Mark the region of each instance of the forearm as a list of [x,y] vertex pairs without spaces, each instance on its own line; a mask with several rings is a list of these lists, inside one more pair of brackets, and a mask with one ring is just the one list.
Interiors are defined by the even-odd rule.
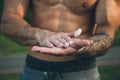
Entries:
[[86,38],[91,41],[91,42],[90,46],[86,46],[79,49],[77,53],[77,54],[81,55],[82,54],[88,56],[97,56],[104,55],[106,52],[110,47],[112,45],[113,39],[111,38],[106,34],[100,34],[96,35],[92,37]]
[[35,38],[35,34],[39,32],[40,35],[42,35],[46,33],[46,31],[44,30],[42,30],[38,28],[34,28],[30,25],[23,19],[21,18],[17,15],[15,15],[10,13],[8,14],[4,14],[2,20],[2,27],[1,25],[2,29],[2,34],[6,36],[12,40],[22,45],[27,45],[25,46],[34,45],[38,45],[38,43]]

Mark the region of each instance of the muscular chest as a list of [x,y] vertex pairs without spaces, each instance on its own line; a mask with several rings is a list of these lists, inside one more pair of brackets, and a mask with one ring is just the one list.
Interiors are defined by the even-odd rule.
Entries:
[[[49,7],[53,7],[60,4],[65,7],[69,9],[69,10],[76,11],[88,11],[94,8],[97,2],[97,0],[33,0],[34,5],[40,6],[40,4],[43,4]],[[62,7],[61,6],[61,8],[62,8]]]

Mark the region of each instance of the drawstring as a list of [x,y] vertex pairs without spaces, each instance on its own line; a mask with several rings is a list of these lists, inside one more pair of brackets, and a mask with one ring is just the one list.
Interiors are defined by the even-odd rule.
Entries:
[[56,72],[51,72],[51,65],[49,63],[48,66],[49,71],[47,72],[42,73],[47,77],[46,80],[62,80],[63,78],[63,77],[60,73]]
[[63,78],[63,76],[57,72],[47,72],[47,80],[62,80]]

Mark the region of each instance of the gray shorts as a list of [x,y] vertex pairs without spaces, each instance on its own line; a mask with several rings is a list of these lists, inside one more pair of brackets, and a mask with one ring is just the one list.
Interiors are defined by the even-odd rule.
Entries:
[[97,67],[95,67],[87,70],[72,72],[48,72],[40,71],[30,68],[26,66],[25,65],[23,73],[20,80],[100,80],[98,71]]

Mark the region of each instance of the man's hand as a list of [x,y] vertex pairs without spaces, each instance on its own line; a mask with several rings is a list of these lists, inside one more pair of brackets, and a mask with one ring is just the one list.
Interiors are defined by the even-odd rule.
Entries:
[[69,33],[58,32],[56,33],[57,32],[44,31],[44,33],[42,34],[38,32],[38,34],[37,32],[35,36],[38,43],[39,43],[41,47],[45,47],[52,48],[54,47],[63,48],[69,47],[71,42],[72,42],[72,39],[70,39],[76,37],[80,35],[82,31],[83,30],[79,29],[77,31]]
[[42,34],[37,33],[35,36],[37,41],[39,42],[40,46],[45,47],[51,48],[56,47],[60,48],[64,47],[64,43],[65,44],[70,41],[71,41],[71,37],[66,34],[68,33],[61,33],[63,32],[58,33],[52,32],[45,32],[47,33],[40,35]]
[[34,46],[32,47],[31,51],[45,53],[43,54],[48,54],[52,55],[59,56],[71,55],[75,53],[75,51],[76,53],[78,49],[84,46],[86,46],[90,45],[90,42],[87,40],[73,39],[72,40],[72,45],[71,43],[70,47],[66,48],[59,48],[55,47],[51,48],[44,47]]

